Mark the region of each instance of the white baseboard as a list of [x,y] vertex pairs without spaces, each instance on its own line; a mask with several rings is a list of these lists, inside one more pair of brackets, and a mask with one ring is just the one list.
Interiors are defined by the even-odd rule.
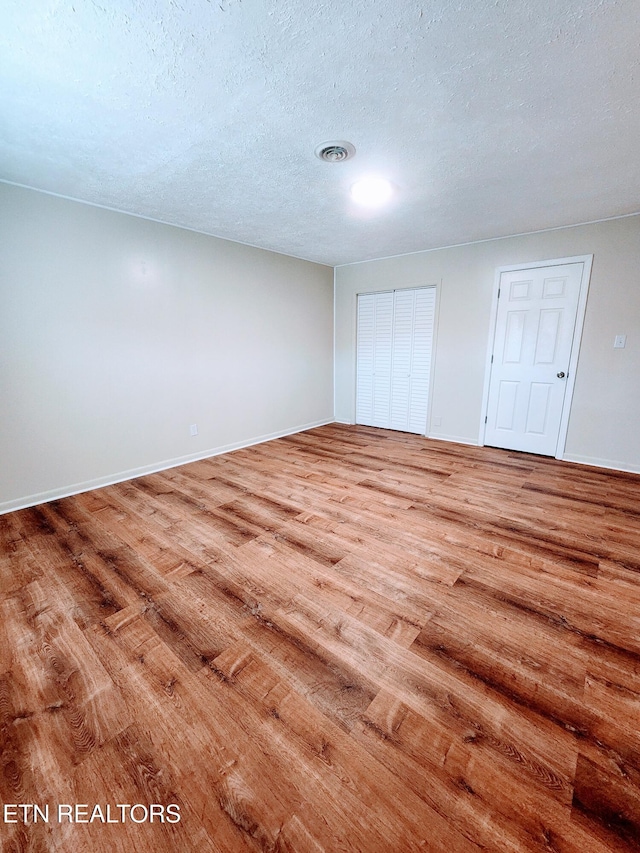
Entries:
[[455,436],[443,434],[430,434],[425,437],[431,439],[463,444],[473,446],[478,446],[478,441],[467,437]]
[[640,473],[640,465],[629,465],[620,461],[572,454],[564,454],[562,458],[563,461],[579,463],[585,465],[631,473]]
[[[333,423],[353,425],[349,422],[333,418],[310,423],[286,430],[255,437],[251,439],[222,446],[125,471],[109,476],[98,478],[0,503],[0,515],[55,500],[118,483],[229,452]],[[571,454],[564,454],[563,461],[631,473],[640,474],[640,465],[631,465],[615,460]],[[440,434],[426,436],[430,439],[476,446],[480,446],[478,441],[465,437]]]
[[103,487],[186,464],[226,453],[336,422],[332,418],[299,426],[286,430],[255,437],[251,439],[214,448],[207,450],[120,472],[116,474],[90,480],[0,503],[0,515]]

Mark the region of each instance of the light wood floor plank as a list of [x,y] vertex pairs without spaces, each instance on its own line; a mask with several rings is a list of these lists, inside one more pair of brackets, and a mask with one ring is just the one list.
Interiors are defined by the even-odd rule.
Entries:
[[[50,805],[51,821],[0,821],[2,853],[252,853],[403,853],[411,850],[438,853],[628,853],[640,851],[640,477],[509,451],[436,442],[403,433],[334,424],[0,517],[0,798],[2,803]],[[54,817],[58,803],[180,806],[181,822],[59,823]]]

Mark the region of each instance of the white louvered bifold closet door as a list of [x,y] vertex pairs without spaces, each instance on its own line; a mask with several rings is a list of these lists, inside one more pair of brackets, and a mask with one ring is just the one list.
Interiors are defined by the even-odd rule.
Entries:
[[356,407],[356,419],[357,423],[373,426],[385,427],[389,425],[391,386],[391,367],[393,308],[393,292],[366,294],[358,296],[357,372]]
[[393,332],[390,428],[421,434],[426,434],[435,306],[435,287],[412,290],[395,291]]
[[356,419],[357,423],[423,434],[426,432],[435,311],[435,287],[401,290],[390,293],[363,294],[358,297]]

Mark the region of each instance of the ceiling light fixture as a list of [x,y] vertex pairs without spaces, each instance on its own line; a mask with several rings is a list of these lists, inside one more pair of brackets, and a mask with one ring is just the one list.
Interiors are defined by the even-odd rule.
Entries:
[[369,176],[358,181],[351,186],[351,196],[354,201],[359,204],[371,208],[380,207],[390,199],[393,192],[392,184],[386,179],[379,177]]
[[318,158],[326,162],[333,163],[343,162],[355,155],[355,147],[350,142],[344,141],[333,141],[323,143],[315,148],[315,154]]

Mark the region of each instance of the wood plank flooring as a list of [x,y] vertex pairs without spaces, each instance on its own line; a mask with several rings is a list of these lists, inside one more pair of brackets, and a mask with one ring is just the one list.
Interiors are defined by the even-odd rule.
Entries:
[[[471,448],[371,428],[333,425],[0,517],[0,726],[1,730],[0,833],[3,853],[114,853],[387,852],[622,853],[640,850],[640,477],[489,448]],[[36,803],[49,819],[12,807]],[[82,806],[72,823],[59,805]],[[170,804],[179,807],[180,822],[168,822]]]

